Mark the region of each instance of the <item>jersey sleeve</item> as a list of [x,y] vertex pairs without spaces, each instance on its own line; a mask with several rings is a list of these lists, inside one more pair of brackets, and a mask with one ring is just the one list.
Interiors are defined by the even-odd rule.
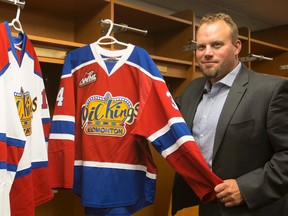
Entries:
[[74,180],[74,161],[76,152],[75,149],[75,140],[76,134],[81,128],[76,128],[75,119],[77,115],[76,111],[77,103],[77,95],[76,93],[77,85],[74,81],[77,69],[81,64],[89,62],[90,60],[94,58],[89,45],[70,51],[66,56],[62,72],[59,89],[57,95],[50,131],[48,143],[49,173],[50,173],[49,180],[52,188],[72,188]]
[[4,23],[0,23],[0,39],[1,37],[0,44],[0,57],[1,55],[0,62],[0,76],[5,72],[8,67],[10,63],[9,64],[8,54],[8,50],[7,50],[9,45],[8,42],[8,37],[5,29],[6,27]]
[[73,168],[74,164],[74,156],[75,152],[74,148],[75,140],[75,107],[74,92],[73,79],[71,71],[70,57],[71,56],[67,55],[63,68],[60,84],[55,106],[49,138],[48,145],[49,171],[50,175],[49,177],[50,183],[52,188],[57,188],[61,187],[68,188],[73,188],[73,180],[74,172]]
[[43,76],[40,64],[37,56],[32,44],[30,40],[27,40],[27,43],[31,44],[27,47],[30,47],[31,51],[29,52],[33,53],[34,59],[34,72],[40,81],[37,82],[39,86],[38,87],[39,91],[38,92],[39,99],[41,100],[40,103],[41,106],[39,110],[40,110],[40,114],[42,123],[43,131],[43,135],[45,139],[46,145],[48,142],[49,134],[51,125],[51,121],[49,108],[47,96],[43,78]]
[[174,169],[178,173],[184,178],[199,198],[203,201],[209,201],[215,199],[214,187],[223,181],[213,173],[209,168],[189,129],[175,103],[170,93],[164,80],[159,79],[160,76],[154,76],[160,73],[156,67],[150,66],[149,70],[153,70],[153,74],[150,86],[148,90],[149,94],[146,100],[140,101],[140,106],[137,119],[137,125],[133,133],[147,138],[155,148],[168,162]]
[[[34,67],[29,67],[29,70],[25,71],[28,78],[22,81],[25,89],[28,89],[33,100],[33,116],[31,119],[31,127],[30,129],[31,133],[25,133],[27,139],[24,152],[18,165],[16,175],[11,190],[10,194],[11,216],[20,215],[28,215],[26,216],[34,215],[35,211],[35,207],[52,199],[54,195],[48,181],[48,160],[47,147],[49,128],[51,123],[49,109],[41,68],[36,54],[31,42],[25,34],[25,53],[30,60],[26,62],[28,66],[34,64]],[[23,131],[22,125],[19,129]],[[24,121],[22,117],[20,121]]]
[[[10,215],[10,194],[12,185],[14,181],[17,168],[19,162],[24,150],[25,142],[24,140],[17,139],[9,137],[6,136],[9,134],[0,133],[0,215]],[[3,119],[0,120],[3,121]]]

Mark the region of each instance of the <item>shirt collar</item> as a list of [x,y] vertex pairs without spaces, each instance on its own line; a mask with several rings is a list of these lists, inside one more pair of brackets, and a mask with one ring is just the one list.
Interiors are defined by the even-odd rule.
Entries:
[[239,72],[241,67],[241,63],[238,63],[238,64],[233,70],[220,80],[218,82],[230,87],[231,87],[236,77]]
[[[237,66],[229,73],[227,75],[217,82],[214,84],[222,84],[227,86],[231,88],[232,85],[235,79],[241,68],[241,63],[239,62]],[[209,92],[210,92],[211,88],[211,84],[209,80],[207,80],[206,85],[205,83],[204,89]]]

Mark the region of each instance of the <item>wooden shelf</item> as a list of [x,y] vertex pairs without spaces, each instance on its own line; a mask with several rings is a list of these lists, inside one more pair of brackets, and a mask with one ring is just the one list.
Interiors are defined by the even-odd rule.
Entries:
[[53,58],[43,57],[39,56],[38,58],[39,62],[44,63],[58,64],[62,64],[60,65],[64,64],[64,59],[59,59]]
[[[192,25],[192,21],[185,20],[177,17],[162,14],[151,10],[147,10],[130,5],[119,1],[115,1],[115,22],[125,23],[125,24],[129,23],[129,25],[133,26],[137,26],[137,28],[148,30],[148,34],[151,35],[164,34],[165,32],[172,31],[176,29],[186,28]],[[134,20],[132,17],[138,18]],[[126,15],[129,14],[129,16]]]
[[36,53],[40,62],[50,63],[59,64],[63,64],[67,53],[68,52],[76,48],[82,47],[86,44],[62,40],[50,38],[28,35],[34,47]]
[[89,11],[98,11],[98,9],[102,8],[107,5],[108,5],[110,1],[106,0],[87,0],[83,1],[75,0],[49,0],[45,1],[33,0],[28,0],[30,1],[26,1],[25,8],[25,10],[33,11],[33,13],[39,13],[52,15],[66,19],[72,19],[72,21],[75,17],[79,17],[83,15]]
[[288,52],[288,48],[281,46],[280,46],[266,42],[251,38],[251,50],[253,54],[270,55],[274,56],[284,52]]
[[162,57],[163,56],[149,55],[151,56],[153,60],[165,62],[174,63],[179,65],[188,66],[186,67],[192,66],[193,62],[192,64],[192,61],[186,61],[172,58]]
[[[127,24],[128,26],[149,31],[147,35],[140,35],[136,33],[127,31],[123,32],[113,32],[114,36],[120,41],[131,43],[146,49],[163,75],[170,90],[174,97],[179,96],[191,80],[202,75],[195,63],[195,56],[194,51],[183,52],[183,46],[195,38],[195,32],[197,28],[194,22],[197,11],[182,11],[173,15],[167,15],[151,10],[145,9],[117,0],[49,0],[45,1],[29,0],[21,12],[21,21],[23,28],[32,42],[40,61],[50,106],[51,116],[53,112],[53,104],[56,100],[62,67],[66,53],[72,50],[93,42],[103,35],[102,26],[98,23],[102,19],[110,19],[119,24]],[[267,61],[249,62],[249,68],[263,72],[286,77],[285,71],[279,71],[279,64],[287,64],[288,48],[272,44],[274,40],[274,31],[270,35],[273,40],[268,43],[251,38],[251,31],[247,28],[240,28],[240,38],[243,44],[241,55],[245,56],[250,53],[272,56],[275,60]],[[156,190],[161,192],[160,196],[156,191],[155,204],[144,209],[136,215],[165,215],[169,205],[171,188],[173,183],[173,172],[169,178],[169,172],[163,171],[164,175],[159,172],[159,178],[160,183]],[[66,203],[58,205],[58,201],[53,200],[45,206],[39,206],[37,216],[58,214],[60,209],[66,214],[67,209],[79,216],[83,214],[83,209],[77,196],[77,200],[70,200]],[[16,16],[16,6],[0,2],[0,21],[10,21]],[[163,159],[160,155],[157,163],[162,169],[168,166],[160,161]],[[65,194],[61,201],[71,198],[71,194]],[[268,35],[260,33],[261,38]]]
[[[65,57],[68,51],[70,51],[76,48],[82,47],[86,44],[56,39],[32,35],[27,35],[31,41],[34,47],[36,53],[40,62],[59,64],[63,64],[64,62]],[[12,35],[15,36],[18,34],[14,32]]]
[[80,43],[69,41],[61,40],[57,39],[44,37],[31,35],[28,35],[29,38],[32,42],[36,42],[38,44],[43,44],[56,46],[60,47],[75,48],[81,47],[85,45],[86,44]]
[[[53,63],[53,59],[55,59],[55,63],[59,64],[61,62],[63,63],[64,58],[66,52],[72,50],[72,49],[82,47],[86,45],[87,44],[56,39],[52,38],[40,37],[41,36],[28,35],[29,38],[33,44],[34,47],[39,57],[41,57],[42,61],[46,62]],[[186,66],[187,67],[192,66],[192,61],[188,61],[171,58],[160,56],[154,55],[150,55],[153,60],[158,61],[169,63],[174,63],[178,65]],[[17,34],[18,33],[14,33],[11,35],[16,36]]]
[[[100,19],[110,18],[119,24],[124,23],[132,27],[149,30],[147,35],[141,35],[129,32],[116,32],[115,36],[118,40],[131,43],[142,47],[147,50],[150,55],[152,55],[155,60],[168,62],[179,65],[184,65],[185,70],[192,66],[193,56],[193,52],[183,52],[182,47],[192,38],[194,33],[192,20],[180,18],[176,16],[165,15],[158,12],[137,7],[117,0],[103,1],[86,0],[85,4],[76,0],[59,0],[43,1],[31,0],[25,5],[25,9],[21,14],[21,19],[22,25],[36,49],[37,55],[39,53],[40,61],[58,64],[63,60],[67,52],[73,49],[95,41],[103,34],[101,25],[98,23]],[[4,7],[10,6],[9,13],[15,13],[15,8],[11,7],[12,5],[3,3]],[[131,17],[137,17],[137,19],[131,19]]]

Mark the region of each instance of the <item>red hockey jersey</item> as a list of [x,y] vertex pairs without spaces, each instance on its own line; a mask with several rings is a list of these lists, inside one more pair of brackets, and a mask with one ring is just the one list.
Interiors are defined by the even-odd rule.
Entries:
[[[48,163],[47,145],[50,126],[50,118],[48,105],[40,66],[32,44],[25,33],[20,33],[18,37],[12,37],[9,25],[6,21],[0,25],[1,45],[1,58],[0,65],[6,65],[1,70],[0,78],[1,86],[5,91],[0,91],[1,100],[5,97],[5,103],[0,107],[6,111],[0,121],[8,121],[6,129],[8,134],[9,130],[13,130],[19,132],[12,138],[23,141],[23,153],[19,159],[18,163],[14,165],[16,173],[10,193],[11,216],[34,216],[35,206],[39,205],[53,198],[53,193],[48,181],[47,171]],[[8,161],[11,156],[7,155]]]
[[157,171],[152,158],[148,144],[148,140],[177,172],[181,174],[200,198],[210,200],[216,197],[213,191],[215,185],[223,181],[210,171],[202,155],[170,94],[163,78],[156,66],[146,51],[141,48],[129,44],[126,49],[115,51],[106,50],[94,43],[68,53],[65,61],[51,127],[48,147],[50,178],[53,187],[59,187],[72,188],[75,193],[81,196],[82,203],[86,208],[86,213],[90,215],[128,215],[152,203],[154,197]]

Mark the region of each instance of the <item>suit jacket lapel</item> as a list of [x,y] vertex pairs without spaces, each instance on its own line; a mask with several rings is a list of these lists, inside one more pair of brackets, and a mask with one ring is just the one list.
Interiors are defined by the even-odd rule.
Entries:
[[[195,91],[191,96],[193,98],[194,98],[192,102],[191,100],[190,109],[189,116],[188,116],[187,115],[186,120],[187,118],[188,117],[189,120],[188,125],[189,126],[191,131],[192,131],[193,125],[194,116],[195,116],[199,102],[201,101],[203,94],[204,85],[200,85],[202,86],[201,88],[197,88],[197,90],[201,90],[199,92]],[[205,82],[204,83],[205,85]]]
[[238,105],[246,91],[247,87],[248,79],[248,75],[246,67],[242,66],[230,90],[222,110],[218,123],[215,136],[213,154],[213,159],[214,159],[217,152],[225,134],[226,129]]
[[181,112],[187,124],[191,131],[192,131],[193,124],[193,120],[199,103],[202,98],[204,86],[206,82],[207,79],[203,77],[203,78],[198,79],[194,84],[192,89],[190,89],[186,92],[182,99]]

